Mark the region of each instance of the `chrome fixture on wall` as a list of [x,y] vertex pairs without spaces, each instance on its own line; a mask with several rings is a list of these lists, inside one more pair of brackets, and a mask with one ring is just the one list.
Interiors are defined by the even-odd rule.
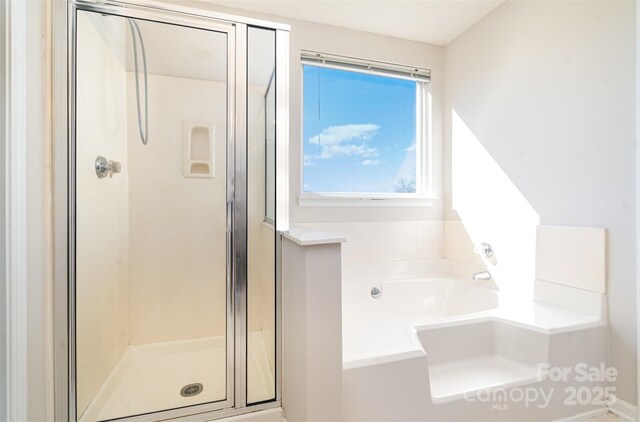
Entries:
[[474,248],[474,252],[481,256],[485,258],[489,258],[490,257],[494,254],[494,250],[493,248],[490,244],[482,242]]
[[474,273],[472,277],[472,279],[476,281],[480,280],[483,281],[487,281],[491,279],[491,274],[487,271],[481,271],[483,272]]
[[97,156],[95,163],[95,167],[96,175],[100,178],[104,178],[108,176],[110,178],[116,173],[121,173],[121,165],[118,161],[108,160],[102,156]]

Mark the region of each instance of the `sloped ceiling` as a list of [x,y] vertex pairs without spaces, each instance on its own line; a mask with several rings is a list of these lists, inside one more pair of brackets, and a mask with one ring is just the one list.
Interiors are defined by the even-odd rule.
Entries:
[[260,0],[204,0],[208,3],[229,7],[331,25],[443,46],[449,43],[504,2],[504,0]]

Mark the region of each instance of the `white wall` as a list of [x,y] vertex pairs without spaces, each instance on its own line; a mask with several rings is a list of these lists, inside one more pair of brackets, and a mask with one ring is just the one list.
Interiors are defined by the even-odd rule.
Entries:
[[[130,242],[129,307],[132,344],[140,344],[221,335],[225,333],[226,299],[226,83],[149,74],[149,143],[144,147],[139,136],[134,75],[128,72],[127,99],[130,185],[129,198],[130,210]],[[205,123],[215,126],[215,178],[184,178],[183,173],[183,122]]]
[[[629,1],[563,2],[513,2],[505,3],[445,48],[445,163],[457,160],[452,155],[456,119],[467,127],[480,147],[486,151],[494,163],[487,162],[488,172],[500,175],[501,185],[487,183],[478,187],[486,196],[477,204],[487,216],[502,215],[501,203],[493,201],[496,187],[505,188],[508,203],[528,217],[512,216],[516,223],[528,230],[532,211],[539,216],[540,224],[603,227],[608,230],[608,292],[610,315],[611,364],[618,368],[617,395],[625,401],[636,403],[636,375],[635,226],[635,32],[635,4]],[[452,190],[452,168],[448,165],[445,172],[446,214],[447,219],[458,219],[451,209],[451,200],[457,195],[455,183]],[[499,221],[488,218],[485,222],[485,232],[500,231]],[[478,216],[468,212],[461,217],[474,221]]]
[[51,229],[52,209],[50,188],[51,184],[50,139],[50,124],[51,76],[46,73],[50,63],[50,51],[48,43],[50,10],[47,2],[27,2],[27,107],[26,111],[27,145],[27,225],[27,253],[28,339],[28,420],[33,421],[48,420],[53,404],[53,390],[52,385],[53,371],[51,357],[54,345],[52,344],[51,319],[52,308],[50,299],[52,282]]
[[[124,352],[129,342],[128,282],[129,260],[129,177],[127,152],[126,75],[122,57],[117,57],[87,17],[80,13],[78,17],[78,31],[76,163],[76,322],[77,364],[77,394],[78,414],[81,415]],[[95,172],[94,162],[98,155],[122,163],[122,172],[110,178],[99,179]],[[120,26],[111,29],[125,34],[124,20]]]

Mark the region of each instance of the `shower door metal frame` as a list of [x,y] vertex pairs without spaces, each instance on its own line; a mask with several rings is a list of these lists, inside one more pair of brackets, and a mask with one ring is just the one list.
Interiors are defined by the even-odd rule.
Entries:
[[[246,42],[247,24],[276,30],[277,64],[286,66],[276,79],[281,97],[276,100],[277,123],[280,127],[276,144],[277,156],[288,158],[288,58],[288,26],[270,22],[149,1],[71,0],[56,3],[53,8],[54,58],[54,122],[54,221],[57,229],[54,235],[54,338],[55,344],[54,363],[55,421],[76,421],[75,308],[75,148],[76,17],[79,10],[136,18],[218,32],[227,33],[227,210],[227,240],[228,244],[227,265],[227,368],[226,399],[224,400],[118,419],[124,421],[154,421],[158,420],[205,421],[266,409],[280,407],[282,362],[280,242],[276,241],[276,344],[275,397],[273,401],[247,406],[246,314],[247,292],[246,265],[246,109]],[[288,188],[280,188],[284,182],[281,178],[276,195],[277,218],[286,216],[276,224],[280,232],[288,228]],[[283,158],[276,178],[288,176],[288,160]]]
[[[183,16],[131,6],[124,7],[78,1],[71,4],[69,20],[71,29],[69,38],[70,68],[72,75],[69,86],[70,112],[73,121],[69,128],[69,211],[69,303],[69,373],[71,381],[69,391],[69,414],[71,420],[77,420],[76,385],[76,310],[75,304],[76,276],[75,272],[76,242],[75,208],[77,199],[75,190],[76,180],[75,168],[76,164],[76,104],[77,26],[77,12],[82,11],[100,13],[127,18],[141,19],[166,24],[172,24],[225,34],[227,38],[227,134],[226,150],[227,168],[226,180],[227,204],[233,203],[235,167],[233,149],[236,142],[235,107],[236,95],[236,57],[241,57],[237,50],[236,35],[237,30],[235,25],[191,16]],[[232,269],[235,246],[232,234],[234,221],[231,215],[227,215],[226,232],[227,242],[226,253],[226,308],[225,312],[226,324],[226,399],[177,409],[167,409],[147,414],[122,418],[121,420],[141,421],[156,420],[159,412],[165,417],[173,418],[196,413],[201,413],[234,407],[235,378],[233,370],[235,366],[234,355],[235,344],[234,313],[234,282]]]

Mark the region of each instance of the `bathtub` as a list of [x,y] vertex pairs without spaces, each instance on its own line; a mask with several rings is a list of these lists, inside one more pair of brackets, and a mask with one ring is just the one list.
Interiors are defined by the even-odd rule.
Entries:
[[[445,260],[389,263],[349,264],[343,266],[342,305],[342,346],[343,350],[342,393],[342,420],[349,421],[452,421],[469,420],[469,414],[476,420],[532,420],[547,421],[571,417],[577,413],[599,411],[598,405],[565,406],[563,394],[555,395],[546,407],[527,406],[513,399],[497,410],[494,405],[475,398],[489,391],[508,391],[525,388],[563,391],[567,388],[597,388],[598,382],[579,383],[572,379],[559,382],[539,378],[538,365],[562,366],[576,359],[593,367],[607,361],[608,351],[606,347],[607,328],[603,312],[604,296],[570,289],[540,281],[535,282],[536,298],[525,300],[500,293],[492,281],[471,281],[471,274],[483,269],[471,267],[458,268]],[[560,298],[572,297],[587,307],[594,306],[589,312],[557,306]]]
[[[347,367],[357,364],[371,364],[386,361],[393,356],[403,358],[422,350],[415,335],[415,327],[445,319],[477,313],[496,308],[499,304],[498,293],[495,289],[451,277],[432,276],[415,279],[352,282],[343,285],[343,364]],[[381,292],[377,298],[372,297],[371,292],[373,288]]]

